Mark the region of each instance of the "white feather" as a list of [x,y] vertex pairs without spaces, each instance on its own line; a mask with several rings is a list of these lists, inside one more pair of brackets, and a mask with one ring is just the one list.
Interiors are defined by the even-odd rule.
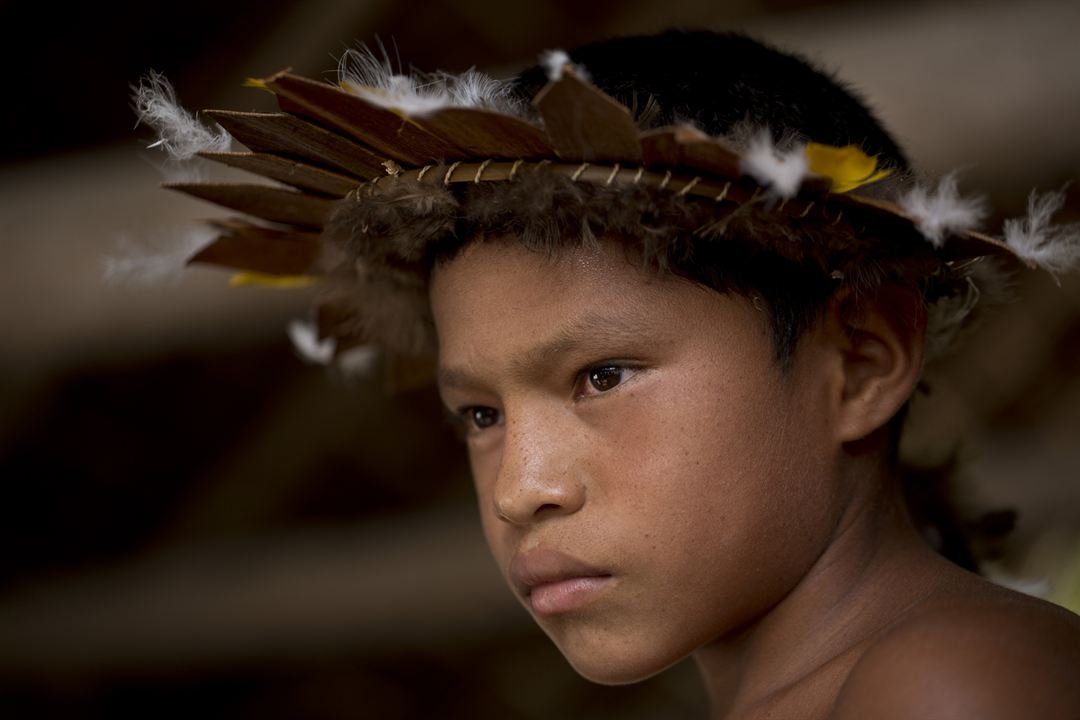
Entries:
[[463,107],[479,107],[497,110],[514,115],[524,115],[524,101],[514,95],[514,87],[512,83],[504,80],[497,79],[472,68],[459,75],[439,74],[447,84],[455,105]]
[[783,151],[777,148],[769,131],[764,130],[755,134],[749,141],[741,159],[741,171],[755,179],[758,183],[780,198],[789,199],[796,195],[809,171],[809,167],[804,145],[797,145]]
[[928,314],[924,356],[926,362],[930,362],[945,354],[948,349],[952,347],[961,333],[967,326],[970,318],[981,298],[981,291],[977,284],[969,277],[965,289],[957,294],[940,299],[928,308]]
[[157,235],[137,240],[129,236],[121,236],[118,240],[118,254],[102,258],[103,277],[109,284],[139,286],[173,284],[179,282],[191,257],[208,245],[216,236],[216,232],[206,226],[186,226],[182,228],[169,228]]
[[309,321],[295,320],[288,324],[287,333],[297,353],[305,360],[313,364],[327,365],[333,360],[337,342],[332,338],[319,339],[316,325]]
[[231,144],[231,138],[223,128],[211,129],[200,122],[197,117],[180,106],[177,102],[174,89],[162,74],[152,71],[141,79],[140,84],[132,87],[134,107],[138,117],[138,122],[150,126],[156,133],[158,139],[149,147],[160,147],[174,162],[184,162],[194,159],[197,153],[205,151],[227,151]]
[[545,71],[550,82],[556,82],[562,78],[565,68],[569,65],[577,76],[585,80],[589,80],[589,74],[584,66],[572,62],[568,54],[563,49],[550,49],[541,52],[538,57],[539,64]]
[[496,79],[472,69],[460,74],[411,72],[407,74],[395,72],[384,50],[382,59],[364,44],[357,48],[347,50],[339,60],[338,77],[340,86],[374,104],[412,116],[420,117],[446,107],[466,107],[485,108],[516,115],[523,115],[523,102],[514,96],[511,82]]
[[336,365],[344,376],[352,378],[370,375],[375,366],[379,353],[379,348],[373,344],[367,344],[348,349],[337,357]]
[[563,49],[551,49],[540,52],[539,59],[539,64],[545,69],[549,82],[555,82],[561,79],[565,66],[571,63],[569,55]]
[[987,215],[986,199],[980,197],[964,198],[959,195],[956,174],[950,173],[941,178],[934,189],[920,184],[901,197],[898,202],[902,208],[915,222],[923,236],[936,247],[941,247],[948,234],[976,229]]
[[1041,195],[1033,190],[1028,199],[1028,212],[1025,217],[1006,220],[1004,228],[1005,241],[1018,257],[1057,276],[1063,273],[1080,268],[1080,223],[1054,226],[1050,225],[1051,217],[1065,205],[1065,193],[1061,191]]

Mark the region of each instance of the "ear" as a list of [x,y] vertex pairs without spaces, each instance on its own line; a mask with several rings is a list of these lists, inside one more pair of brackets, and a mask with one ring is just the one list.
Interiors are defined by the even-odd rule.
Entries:
[[824,322],[825,334],[837,361],[831,364],[838,376],[833,384],[837,439],[841,442],[852,442],[866,437],[886,424],[901,408],[913,392],[922,370],[927,314],[919,293],[910,288],[890,283],[872,294],[857,294],[852,290],[841,291],[828,302]]

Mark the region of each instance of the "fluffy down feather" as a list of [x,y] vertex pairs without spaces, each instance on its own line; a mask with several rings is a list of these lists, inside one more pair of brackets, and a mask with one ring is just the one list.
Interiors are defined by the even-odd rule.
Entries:
[[795,196],[809,171],[809,167],[804,146],[800,144],[785,150],[780,150],[774,142],[771,134],[767,129],[755,134],[748,142],[741,158],[741,170],[780,198],[789,199]]
[[407,74],[396,72],[384,50],[381,58],[363,43],[357,48],[347,50],[339,59],[338,78],[340,86],[374,104],[412,116],[421,117],[445,107],[469,107],[484,108],[514,115],[524,115],[523,102],[514,94],[512,81],[499,80],[472,69],[457,75],[443,72],[425,73],[413,70]]
[[148,147],[159,147],[166,152],[171,160],[180,163],[192,160],[201,151],[228,151],[231,144],[231,138],[223,128],[212,129],[202,124],[195,115],[182,108],[177,102],[174,89],[162,74],[152,71],[141,79],[139,86],[132,86],[134,107],[138,117],[138,122],[149,126],[156,132],[158,139]]
[[1004,227],[1005,241],[1018,257],[1035,266],[1042,268],[1055,276],[1080,268],[1080,222],[1056,226],[1050,225],[1051,217],[1064,206],[1066,194],[1062,191],[1040,195],[1033,191],[1028,199],[1028,212],[1025,217],[1006,220]]
[[181,228],[171,228],[151,237],[136,239],[122,235],[118,241],[118,254],[102,258],[103,276],[109,284],[141,286],[179,283],[189,259],[206,246],[218,235],[209,227],[193,226]]
[[379,356],[379,347],[373,344],[367,344],[351,348],[337,356],[335,365],[347,377],[353,378],[367,376],[374,370],[376,362]]
[[980,197],[964,198],[959,195],[956,173],[949,173],[941,178],[935,188],[918,185],[899,198],[899,203],[906,213],[914,219],[921,233],[936,247],[941,247],[949,234],[976,229],[988,214],[985,199]]
[[309,363],[323,365],[329,364],[333,359],[336,346],[336,342],[333,338],[319,339],[317,329],[314,323],[309,321],[296,320],[289,323],[287,330],[288,335],[299,356]]
[[988,309],[1010,299],[1012,295],[1012,274],[1002,262],[987,257],[970,260],[961,266],[953,268],[955,279],[950,291],[942,293],[940,297],[928,306],[928,319],[924,357],[929,364],[960,343],[965,335],[975,326]]
[[555,82],[561,79],[565,66],[571,62],[569,55],[563,49],[551,49],[540,52],[539,59],[539,64],[545,69],[549,82]]

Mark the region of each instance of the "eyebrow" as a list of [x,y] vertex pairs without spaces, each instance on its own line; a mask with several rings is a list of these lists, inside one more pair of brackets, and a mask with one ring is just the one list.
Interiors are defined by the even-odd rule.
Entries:
[[[662,324],[651,318],[647,318],[624,307],[611,307],[602,312],[591,311],[580,316],[570,323],[558,329],[553,335],[514,358],[510,361],[510,372],[515,379],[535,376],[539,370],[565,354],[583,348],[598,348],[619,343],[654,332],[662,328]],[[437,374],[439,386],[445,388],[472,388],[483,384],[465,369],[440,366]]]

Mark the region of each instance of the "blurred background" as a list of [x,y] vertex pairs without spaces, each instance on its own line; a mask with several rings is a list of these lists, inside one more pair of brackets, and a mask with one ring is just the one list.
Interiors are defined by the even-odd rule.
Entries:
[[[285,324],[307,312],[306,292],[227,287],[227,272],[196,268],[175,283],[146,289],[104,284],[102,260],[221,211],[158,187],[162,175],[146,129],[135,128],[128,87],[150,68],[166,73],[188,107],[273,111],[273,98],[240,83],[288,67],[309,77],[326,77],[345,47],[377,38],[417,68],[513,74],[546,49],[671,26],[744,30],[824,63],[864,93],[922,170],[932,174],[964,167],[962,188],[986,191],[1000,219],[1022,213],[1029,189],[1053,190],[1080,176],[1080,2],[733,0],[548,0],[523,4],[490,0],[237,0],[175,3],[0,3],[1,53],[7,74],[0,140],[0,438],[0,713],[1,717],[518,718],[703,718],[706,707],[692,667],[686,663],[640,686],[604,689],[577,678],[505,591],[481,540],[462,452],[429,389],[386,396],[379,378],[346,381],[299,361],[285,337]],[[927,496],[948,495],[952,509],[930,533],[962,532],[984,574],[1075,608],[1080,607],[1080,277],[1018,276],[1014,303],[986,317],[978,333],[931,370],[903,450],[919,468],[912,485]],[[1080,220],[1080,189],[1073,187],[1062,220]]]

